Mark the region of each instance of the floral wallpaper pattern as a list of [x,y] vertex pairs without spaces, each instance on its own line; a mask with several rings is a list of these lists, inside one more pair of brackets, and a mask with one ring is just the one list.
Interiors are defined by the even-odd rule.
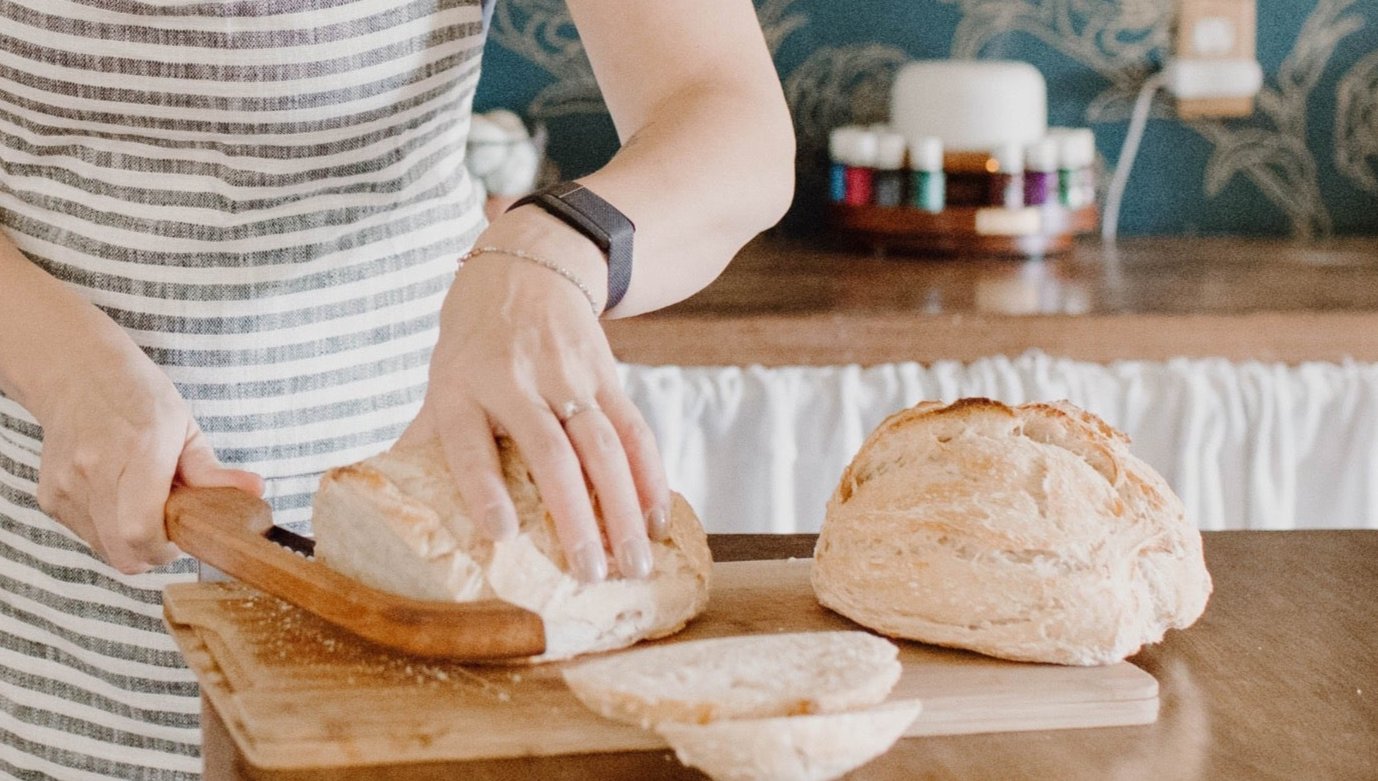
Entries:
[[[1254,233],[1316,238],[1349,233],[1378,234],[1378,3],[1373,0],[1259,0],[1259,58],[1267,75],[1252,118],[1185,122],[1176,117],[1169,100],[1159,97],[1126,195],[1121,232],[1128,234]],[[885,119],[890,85],[897,67],[909,60],[947,57],[1021,59],[1038,66],[1048,81],[1050,123],[1093,127],[1102,156],[1112,165],[1118,154],[1130,107],[1142,81],[1169,56],[1175,3],[1158,0],[788,0],[756,0],[757,11],[794,115],[801,153],[795,215],[816,211],[821,201],[824,145],[828,130],[840,124]],[[508,107],[550,127],[552,163],[568,177],[601,165],[616,149],[616,137],[563,0],[498,0],[476,108]]]

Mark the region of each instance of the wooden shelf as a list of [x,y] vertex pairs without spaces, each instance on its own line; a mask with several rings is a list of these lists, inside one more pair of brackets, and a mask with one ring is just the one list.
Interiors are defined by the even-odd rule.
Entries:
[[937,214],[908,206],[891,207],[832,204],[829,208],[830,221],[834,229],[878,250],[894,249],[923,254],[956,255],[989,255],[1009,257],[1038,257],[1071,251],[1076,235],[1096,231],[1099,213],[1094,206],[1074,211],[1056,204],[1015,209],[996,207],[950,206]]
[[1032,348],[1080,360],[1101,362],[1122,359],[1164,360],[1179,356],[1275,361],[1378,361],[1378,238],[1355,237],[1308,244],[1269,239],[1211,238],[1133,238],[1112,246],[1082,238],[1072,252],[1044,260],[1013,262],[1005,258],[964,257],[937,259],[885,256],[838,246],[832,235],[805,238],[763,237],[747,247],[712,286],[678,305],[640,317],[603,322],[616,356],[627,362],[652,365],[870,365],[900,361],[974,360],[995,354],[1016,355]]

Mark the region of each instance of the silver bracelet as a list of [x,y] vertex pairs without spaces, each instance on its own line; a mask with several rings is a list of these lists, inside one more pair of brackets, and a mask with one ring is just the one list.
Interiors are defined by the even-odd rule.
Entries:
[[491,246],[484,246],[471,249],[460,257],[459,262],[460,267],[469,260],[484,254],[501,254],[522,259],[539,265],[558,274],[576,286],[588,301],[594,318],[600,317],[600,312],[592,292],[580,279],[567,269],[545,258],[531,254],[519,249],[507,249]]

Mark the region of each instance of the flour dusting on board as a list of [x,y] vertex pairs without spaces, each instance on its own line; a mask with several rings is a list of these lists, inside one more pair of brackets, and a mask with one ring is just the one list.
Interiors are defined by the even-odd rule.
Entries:
[[458,663],[410,658],[365,644],[295,606],[270,596],[254,594],[247,597],[224,602],[226,626],[218,627],[225,635],[236,636],[256,660],[279,676],[288,675],[299,681],[318,680],[344,681],[353,686],[395,686],[402,684],[436,688],[446,688],[499,702],[510,702],[514,696],[513,685],[523,681],[521,676],[493,668],[470,669]]

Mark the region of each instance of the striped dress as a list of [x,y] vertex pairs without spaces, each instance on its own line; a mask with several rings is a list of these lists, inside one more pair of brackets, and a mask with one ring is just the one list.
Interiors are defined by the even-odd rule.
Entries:
[[[169,373],[224,461],[264,473],[279,522],[305,522],[319,472],[385,449],[415,414],[423,394],[439,308],[459,256],[482,228],[480,197],[462,162],[485,33],[480,0],[0,0],[0,229],[28,258],[99,306]],[[195,563],[184,559],[151,574],[127,577],[102,564],[71,533],[38,510],[35,497],[43,433],[25,409],[0,396],[0,777],[181,779],[199,776],[198,698],[194,681],[161,624],[159,591],[169,583],[195,577]]]

